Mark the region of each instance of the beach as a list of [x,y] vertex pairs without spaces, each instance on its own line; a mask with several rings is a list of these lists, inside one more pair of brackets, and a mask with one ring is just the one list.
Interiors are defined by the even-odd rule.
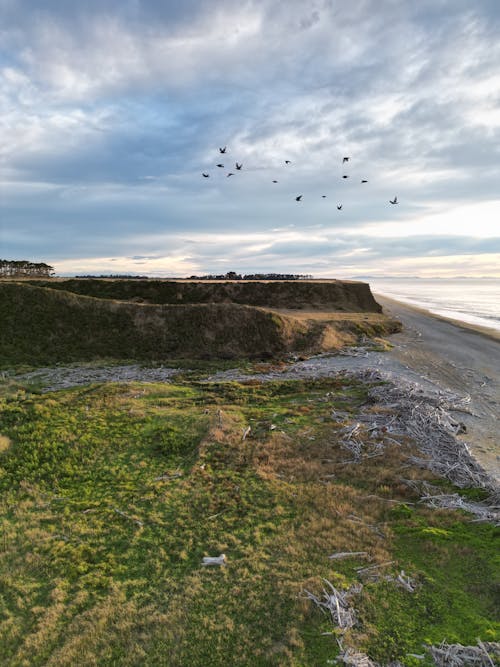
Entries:
[[498,439],[498,416],[500,411],[500,337],[497,331],[447,319],[430,313],[422,309],[376,294],[376,299],[383,307],[385,312],[399,319],[403,325],[403,331],[390,337],[393,347],[390,356],[419,375],[427,378],[438,386],[462,395],[467,394],[471,396],[471,415],[463,414],[461,418],[467,429],[463,437],[473,454],[483,466],[498,479],[500,475],[500,449]]

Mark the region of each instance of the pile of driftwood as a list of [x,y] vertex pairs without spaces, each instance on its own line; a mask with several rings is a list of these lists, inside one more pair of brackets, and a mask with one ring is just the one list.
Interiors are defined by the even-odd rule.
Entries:
[[[432,646],[426,647],[436,667],[494,667],[499,664],[500,654],[500,643],[478,641],[477,646],[463,646],[459,644],[448,644],[444,641],[438,646]],[[383,665],[372,660],[365,654],[349,648],[345,649],[341,646],[341,651],[335,662],[354,667],[403,667],[403,663],[396,661]],[[414,658],[424,661],[427,656],[423,655],[409,654]]]
[[377,425],[392,434],[412,437],[426,458],[413,457],[413,462],[427,467],[440,476],[445,477],[460,487],[474,486],[493,490],[491,481],[487,474],[470,453],[466,444],[455,437],[464,431],[464,427],[451,413],[470,413],[468,406],[471,397],[460,397],[454,394],[440,390],[424,389],[420,386],[402,382],[397,384],[391,383],[384,383],[371,388],[369,392],[369,398],[378,405],[391,410],[386,419],[388,423],[382,423],[379,415]]
[[343,631],[353,627],[357,622],[355,610],[350,605],[349,598],[358,593],[362,590],[362,584],[357,584],[353,585],[346,591],[340,591],[331,584],[327,579],[323,579],[327,587],[323,588],[321,598],[308,591],[304,591],[306,597],[316,604],[324,613],[329,613],[331,617],[333,624]]
[[486,503],[477,502],[466,500],[456,492],[455,494],[444,494],[432,495],[426,494],[422,496],[421,501],[432,507],[438,508],[457,509],[465,511],[475,516],[474,522],[491,522],[500,525],[500,500],[497,494],[491,495]]
[[378,438],[379,434],[376,426],[369,428],[363,427],[362,423],[358,421],[354,424],[349,425],[343,428],[341,432],[342,436],[340,443],[343,449],[348,450],[353,456],[353,460],[347,460],[342,462],[343,464],[359,462],[362,459],[372,458],[383,454],[383,444],[380,440],[372,442],[368,448],[364,440],[368,430],[372,438]]
[[422,501],[434,507],[464,510],[474,515],[474,521],[500,522],[500,490],[495,482],[472,456],[466,443],[456,437],[465,430],[463,425],[452,416],[451,412],[469,412],[469,400],[441,390],[423,389],[420,385],[403,382],[388,382],[376,369],[348,374],[364,381],[378,383],[369,390],[369,400],[380,409],[375,414],[372,408],[358,415],[356,422],[346,425],[341,431],[340,445],[352,455],[341,464],[357,463],[365,459],[383,455],[386,444],[401,445],[404,438],[413,439],[423,456],[409,456],[408,463],[429,469],[437,475],[448,479],[458,487],[469,487],[482,488],[490,494],[487,500],[482,502],[469,501],[456,494],[435,494],[436,489],[426,489],[422,494]]
[[350,648],[343,649],[341,641],[338,641],[341,650],[335,661],[335,662],[354,667],[405,667],[400,661],[392,661],[383,665],[374,661],[366,654]]
[[341,652],[335,661],[354,667],[378,667],[377,663],[374,662],[365,654],[349,648],[341,650]]
[[464,646],[460,644],[448,644],[444,641],[438,646],[430,646],[428,649],[437,667],[493,667],[499,664],[500,660],[500,643],[496,642],[482,642],[478,640],[477,646]]

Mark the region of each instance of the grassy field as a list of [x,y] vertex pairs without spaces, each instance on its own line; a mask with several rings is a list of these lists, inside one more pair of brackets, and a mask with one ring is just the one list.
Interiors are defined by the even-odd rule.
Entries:
[[[409,666],[432,664],[407,655],[423,653],[422,643],[491,641],[498,637],[500,627],[493,584],[499,566],[492,525],[473,523],[465,513],[429,509],[418,502],[418,494],[402,479],[435,481],[427,471],[407,465],[415,445],[386,443],[384,455],[349,464],[351,454],[340,446],[340,429],[355,422],[358,411],[365,406],[367,386],[351,380],[294,381],[263,384],[202,384],[189,375],[179,385],[96,385],[43,394],[4,380],[0,387],[0,651],[3,665],[149,665],[153,666],[262,665],[329,665],[338,653],[337,633],[328,617],[305,597],[305,589],[319,595],[325,578],[342,590],[362,580],[363,590],[353,598],[359,624],[344,635],[343,644],[359,648],[383,664],[396,659]],[[402,569],[417,583],[413,594],[389,580],[364,580],[355,568],[388,562],[382,572],[395,575]],[[202,557],[227,554],[226,567],[202,568]],[[364,551],[368,556],[333,561],[327,556],[340,551]]]

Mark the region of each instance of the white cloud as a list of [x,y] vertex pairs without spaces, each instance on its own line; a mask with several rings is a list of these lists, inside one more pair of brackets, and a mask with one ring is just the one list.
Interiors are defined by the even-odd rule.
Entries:
[[382,221],[359,226],[353,234],[366,234],[375,236],[379,238],[396,237],[405,238],[443,235],[472,237],[483,239],[498,236],[498,221],[500,217],[500,200],[468,204],[464,202],[461,206],[457,206],[452,202],[443,202],[434,206],[436,210],[412,217],[412,219],[401,220],[390,222]]
[[[0,10],[13,22],[0,31],[0,47],[9,56],[0,69],[0,115],[3,219],[2,240],[8,239],[11,252],[34,253],[49,235],[57,246],[56,259],[63,256],[67,220],[71,220],[71,243],[82,246],[80,267],[112,249],[113,240],[122,266],[128,266],[127,254],[152,256],[158,248],[171,270],[184,273],[210,271],[211,263],[238,262],[252,270],[297,263],[311,271],[364,272],[363,265],[403,271],[393,256],[381,262],[381,249],[367,238],[389,244],[395,239],[423,240],[448,235],[460,255],[465,253],[457,238],[489,239],[497,236],[500,115],[499,77],[500,53],[493,17],[481,2],[465,10],[450,2],[382,3],[371,0],[298,2],[190,3],[183,6],[143,2],[68,5],[55,12],[49,3],[26,12],[27,2],[0,2]],[[231,180],[214,170],[219,142],[228,144],[227,166],[242,160],[245,169]],[[427,245],[413,261],[422,270],[439,271]],[[468,259],[469,271],[494,270],[478,245],[476,260]],[[349,180],[342,181],[342,155],[350,155]],[[146,259],[142,270],[160,271],[161,260]],[[195,255],[180,242],[180,233],[196,245]],[[397,194],[402,204],[392,208],[387,200]],[[443,271],[451,271],[450,258],[443,260]],[[210,170],[211,179],[201,179],[200,170]],[[293,198],[302,192],[304,200],[298,207]],[[336,212],[336,202],[345,204],[341,216]],[[292,159],[291,168],[284,168],[283,159]],[[332,238],[345,246],[332,249]],[[360,178],[370,181],[360,189]]]

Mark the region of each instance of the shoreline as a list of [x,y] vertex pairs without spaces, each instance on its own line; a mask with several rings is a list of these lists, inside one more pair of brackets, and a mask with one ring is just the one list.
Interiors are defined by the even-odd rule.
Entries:
[[376,299],[383,307],[385,312],[400,320],[404,326],[402,332],[391,336],[390,341],[393,347],[388,354],[392,359],[419,376],[432,382],[438,387],[469,397],[471,414],[463,416],[466,432],[463,438],[470,446],[473,454],[492,475],[500,480],[500,454],[498,420],[497,416],[500,411],[500,356],[498,347],[499,339],[489,331],[472,325],[468,326],[445,317],[439,316],[417,307],[377,294]]
[[421,306],[411,304],[383,294],[374,290],[373,295],[376,300],[379,298],[416,312],[425,316],[434,318],[471,332],[479,334],[495,341],[500,342],[500,331],[492,327],[488,327],[467,322],[435,313]]

